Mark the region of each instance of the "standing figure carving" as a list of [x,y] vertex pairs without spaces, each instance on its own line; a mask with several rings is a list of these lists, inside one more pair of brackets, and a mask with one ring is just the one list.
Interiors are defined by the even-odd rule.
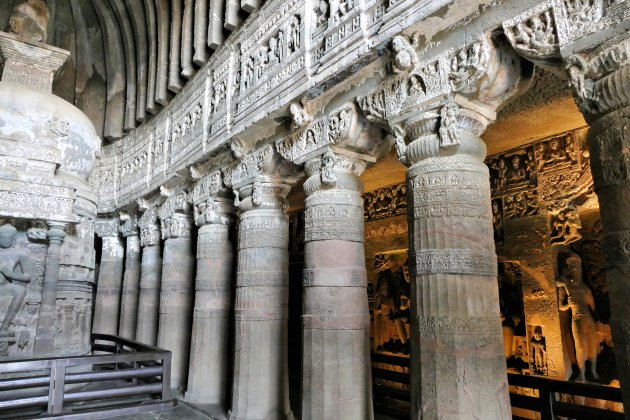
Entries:
[[4,317],[0,330],[0,337],[6,337],[12,335],[8,330],[10,326],[17,314],[23,302],[27,292],[27,285],[31,280],[30,274],[24,273],[30,264],[29,257],[21,252],[13,248],[17,233],[17,229],[9,223],[5,223],[0,229],[0,295],[11,295],[11,300]]
[[559,277],[555,280],[559,290],[559,309],[563,311],[572,310],[572,331],[575,343],[578,369],[579,371],[572,374],[570,380],[584,382],[586,372],[585,368],[587,360],[590,365],[588,372],[590,380],[595,381],[599,379],[596,370],[596,361],[598,353],[597,328],[594,298],[590,288],[582,280],[581,258],[577,254],[570,252],[560,253],[558,260],[558,267]]
[[530,363],[534,371],[534,374],[541,375],[547,375],[547,360],[546,339],[543,335],[541,326],[538,325],[534,327],[533,334],[530,340]]

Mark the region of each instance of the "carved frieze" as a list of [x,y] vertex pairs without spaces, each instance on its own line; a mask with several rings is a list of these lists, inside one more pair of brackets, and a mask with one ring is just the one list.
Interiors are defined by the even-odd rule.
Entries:
[[559,54],[559,43],[553,6],[557,2],[554,0],[548,0],[538,5],[526,12],[512,19],[505,21],[503,25],[506,34],[517,51],[530,58],[552,58]]
[[243,157],[243,159],[232,166],[223,171],[224,181],[228,186],[232,187],[241,183],[249,179],[252,179],[264,173],[266,169],[268,169],[272,163],[275,153],[272,145],[268,145]]
[[215,171],[205,176],[193,187],[190,198],[193,204],[197,204],[200,202],[225,190],[223,183],[221,171]]
[[492,251],[480,251],[461,249],[437,249],[433,250],[416,251],[414,256],[417,274],[434,274],[438,273],[453,274],[462,274],[492,276],[496,276],[497,272],[497,265],[496,254]]
[[202,129],[205,114],[204,111],[204,89],[198,88],[193,96],[186,103],[181,105],[173,115],[170,129],[171,149],[171,154],[170,159],[173,163],[178,162],[187,157],[196,147],[200,147],[203,142],[194,141],[205,134]]
[[[213,55],[205,71],[201,71],[167,108],[149,124],[149,129],[132,131],[122,142],[137,144],[137,137],[144,137],[146,148],[136,156],[120,156],[132,150],[128,147],[106,153],[117,155],[114,162],[101,163],[93,178],[103,185],[101,209],[113,211],[117,205],[132,202],[135,190],[144,182],[151,188],[157,187],[187,163],[200,159],[217,146],[223,147],[234,134],[247,129],[253,123],[286,106],[304,93],[307,77],[324,90],[336,82],[329,77],[339,70],[350,70],[348,63],[372,61],[373,45],[385,45],[393,38],[393,66],[398,72],[373,91],[360,95],[358,101],[369,121],[381,125],[394,126],[406,111],[440,110],[453,93],[463,94],[469,99],[493,106],[513,92],[500,93],[498,98],[482,95],[478,88],[493,83],[497,49],[509,55],[500,42],[483,34],[470,34],[466,43],[440,51],[434,48],[421,49],[418,36],[407,38],[398,34],[407,27],[443,6],[443,2],[414,2],[406,0],[377,0],[369,2],[327,0],[308,2],[270,0]],[[505,34],[522,55],[555,58],[560,49],[597,31],[607,30],[627,18],[630,12],[625,1],[543,0],[538,5],[503,23]],[[588,86],[595,74],[609,74],[608,68],[626,61],[625,48],[611,48],[607,53],[589,60],[581,70],[580,59],[567,59],[576,89],[592,102],[605,102],[609,96],[600,88]],[[475,13],[454,24],[447,30],[453,30],[480,13]],[[133,180],[133,188],[129,190],[127,181],[130,174],[144,174]],[[63,124],[52,124],[53,129],[63,134]],[[138,171],[134,167],[141,167],[146,160],[148,166]],[[111,180],[109,170],[115,171]]]
[[567,244],[579,241],[581,224],[575,205],[583,203],[593,191],[593,180],[590,173],[590,164],[583,140],[585,130],[577,130],[533,143],[524,147],[489,157],[486,162],[490,169],[493,221],[496,243],[502,243],[504,223],[508,220],[547,213],[548,223],[547,237],[550,244]]
[[405,182],[380,189],[364,194],[365,212],[364,218],[366,222],[402,214],[406,214],[407,210],[407,190]]
[[328,115],[317,119],[311,123],[290,136],[276,141],[276,148],[279,154],[287,160],[296,164],[300,164],[309,159],[324,153],[329,146],[337,145],[348,140],[355,140],[360,131],[358,129],[358,115],[354,105],[349,102]]
[[[364,233],[363,210],[360,196],[356,191],[348,190],[321,190],[310,194],[305,201],[306,206],[305,217],[305,241],[309,242],[323,240],[342,240],[356,242],[364,242]],[[328,204],[325,201],[337,201]]]

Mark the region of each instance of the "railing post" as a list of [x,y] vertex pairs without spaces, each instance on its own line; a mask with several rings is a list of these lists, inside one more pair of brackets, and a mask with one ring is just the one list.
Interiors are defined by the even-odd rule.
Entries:
[[51,367],[49,389],[48,413],[53,415],[62,414],[63,410],[65,379],[66,368],[65,364],[57,363],[60,361],[54,360]]
[[171,352],[167,352],[162,359],[162,400],[167,401],[171,399]]
[[[132,384],[134,385],[138,385],[139,383],[140,382],[138,377],[133,377],[132,380]],[[142,365],[137,361],[134,361],[132,364],[132,368],[135,369]]]
[[555,394],[552,390],[545,388],[539,388],[539,396],[541,403],[541,420],[555,420],[556,418],[553,411],[553,405],[555,397],[554,394]]

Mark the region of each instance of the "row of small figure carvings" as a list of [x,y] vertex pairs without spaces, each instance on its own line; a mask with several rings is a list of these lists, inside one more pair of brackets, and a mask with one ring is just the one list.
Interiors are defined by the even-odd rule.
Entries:
[[[253,123],[259,122],[273,112],[280,116],[289,105],[312,87],[323,83],[336,72],[368,56],[375,47],[389,44],[393,36],[393,59],[391,76],[375,92],[356,98],[369,120],[377,124],[385,123],[410,103],[427,102],[454,92],[467,93],[490,65],[486,35],[482,34],[461,45],[441,51],[427,49],[420,54],[420,39],[395,35],[405,28],[424,19],[448,1],[418,2],[407,0],[321,1],[313,11],[310,3],[279,0],[268,2],[226,43],[163,112],[116,144],[105,147],[91,179],[99,192],[100,211],[110,211],[130,203],[148,189],[156,189],[179,171],[213,154],[219,166],[226,166],[233,158],[227,153],[219,153],[237,134],[243,138],[254,131]],[[577,0],[548,0],[526,9],[518,16],[498,23],[514,48],[532,61],[560,58],[560,48],[584,36],[611,26],[630,17],[630,10],[624,0],[597,2]],[[580,62],[569,68],[577,93],[587,95],[579,74]],[[588,108],[590,101],[585,96],[581,104]],[[449,133],[445,130],[444,141],[448,142]],[[450,108],[443,117],[449,119]],[[274,118],[276,126],[282,119]]]
[[[580,218],[576,206],[582,205],[594,196],[593,185],[587,149],[583,143],[586,132],[582,129],[565,133],[490,157],[485,161],[490,170],[490,179],[492,194],[492,209],[495,239],[498,243],[502,242],[504,220],[539,215],[548,216],[550,243],[569,243],[579,239]],[[407,185],[401,183],[365,193],[365,222],[407,214]]]

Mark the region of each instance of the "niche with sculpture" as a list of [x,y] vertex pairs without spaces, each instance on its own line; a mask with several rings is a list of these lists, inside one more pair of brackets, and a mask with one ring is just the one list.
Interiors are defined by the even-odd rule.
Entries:
[[15,222],[7,220],[0,220],[0,315],[2,322],[0,329],[0,358],[17,358],[32,355],[37,325],[44,275],[44,268],[47,246],[42,240],[37,227],[32,227],[26,222]]
[[[615,378],[613,347],[608,323],[609,311],[601,245],[601,229],[597,199],[594,193],[588,152],[585,143],[586,130],[574,130],[487,158],[491,179],[493,224],[499,260],[499,278],[506,361],[509,371],[533,375],[558,377],[575,381],[588,381],[608,384]],[[514,299],[520,294],[520,305]]]
[[409,355],[410,321],[410,281],[406,250],[400,250],[391,252],[376,254],[373,269],[374,269],[375,279],[373,287],[372,322],[373,350],[377,352],[390,353],[400,355]]

